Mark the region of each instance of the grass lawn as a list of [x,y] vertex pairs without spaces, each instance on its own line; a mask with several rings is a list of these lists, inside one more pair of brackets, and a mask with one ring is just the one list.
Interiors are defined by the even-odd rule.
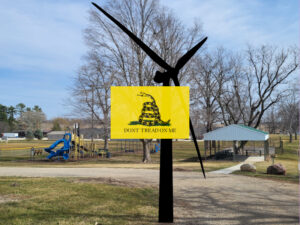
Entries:
[[35,148],[42,147],[50,146],[54,141],[47,141],[35,140],[29,141],[23,140],[25,141],[9,141],[8,143],[4,142],[0,142],[0,150],[10,150],[25,149],[29,149],[32,147],[37,147]]
[[98,223],[99,224],[155,224],[158,217],[158,190],[149,188],[139,188],[116,186],[90,182],[84,182],[75,178],[0,178],[0,224],[16,224],[20,225],[27,224],[46,224],[44,225],[58,224],[62,225],[73,224],[81,225]]
[[[66,162],[62,161],[49,161],[45,160],[47,153],[44,151],[42,156],[38,156],[38,160],[30,161],[30,149],[18,150],[14,150],[14,148],[20,148],[24,147],[27,148],[31,146],[35,147],[49,145],[53,142],[46,141],[30,141],[32,142],[22,141],[23,142],[0,143],[0,166],[19,166],[42,167],[115,167],[138,168],[159,169],[160,153],[151,154],[152,162],[151,164],[146,164],[142,163],[142,152],[132,153],[126,153],[120,154],[116,152],[117,146],[116,143],[108,147],[112,153],[112,158],[108,159],[104,158],[92,159],[88,159],[76,161],[71,161]],[[197,161],[197,154],[193,142],[181,141],[175,141],[173,144],[173,156],[174,170],[200,171],[200,165]],[[236,164],[236,162],[228,161],[216,161],[210,160],[204,162],[204,167],[207,172],[232,166]],[[198,142],[202,157],[204,154],[203,140]],[[98,148],[102,146],[103,142],[98,142],[97,145]]]
[[267,167],[271,165],[272,161],[271,160],[262,162],[259,162],[255,164],[256,168],[256,173],[244,172],[238,171],[233,173],[244,175],[251,176],[268,179],[278,180],[290,182],[294,183],[298,183],[299,181],[298,160],[298,155],[299,141],[297,140],[293,140],[293,142],[289,144],[289,137],[287,136],[281,136],[284,143],[283,148],[285,153],[281,154],[277,154],[274,162],[276,163],[280,163],[285,167],[287,171],[286,176],[274,175],[270,175],[266,173],[267,169]]

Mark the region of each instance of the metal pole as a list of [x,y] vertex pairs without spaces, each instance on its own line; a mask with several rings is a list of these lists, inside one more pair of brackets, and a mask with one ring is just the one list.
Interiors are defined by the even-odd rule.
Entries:
[[[159,192],[159,222],[164,222],[173,223],[173,176],[172,153],[172,139],[161,139],[160,162],[160,169]],[[169,79],[163,83],[163,86],[169,86]]]
[[159,222],[167,222],[172,223],[173,221],[173,182],[172,159],[172,139],[163,139],[161,140],[160,163],[160,173],[159,196]]
[[92,144],[94,140],[94,85],[92,85],[92,122],[91,120],[92,124],[91,123],[92,127],[92,131],[91,138]]

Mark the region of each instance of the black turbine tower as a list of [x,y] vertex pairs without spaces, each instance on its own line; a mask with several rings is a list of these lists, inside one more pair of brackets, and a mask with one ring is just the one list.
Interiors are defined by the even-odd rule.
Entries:
[[[142,48],[149,57],[159,65],[167,71],[163,72],[157,71],[153,80],[157,83],[161,83],[165,86],[170,86],[170,79],[172,79],[176,87],[180,85],[178,78],[179,71],[192,57],[197,51],[205,42],[208,38],[206,37],[191,49],[184,55],[180,58],[174,68],[169,65],[162,59],[144,43],[137,37],[113,17],[104,10],[99,6],[92,2],[93,5],[112,21],[122,30],[138,45]],[[172,154],[172,139],[162,139],[161,142],[160,172],[159,199],[159,222],[173,222],[173,177]],[[193,139],[199,160],[204,177],[205,177],[205,171],[203,165],[202,160],[196,138],[191,120],[189,118],[190,129]]]

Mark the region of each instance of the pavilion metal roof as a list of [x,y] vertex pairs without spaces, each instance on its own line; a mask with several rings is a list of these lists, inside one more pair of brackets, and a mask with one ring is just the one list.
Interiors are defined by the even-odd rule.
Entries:
[[263,141],[268,140],[269,136],[270,135],[266,132],[262,131],[248,126],[236,124],[234,124],[221,128],[215,130],[204,134],[204,140],[228,141]]

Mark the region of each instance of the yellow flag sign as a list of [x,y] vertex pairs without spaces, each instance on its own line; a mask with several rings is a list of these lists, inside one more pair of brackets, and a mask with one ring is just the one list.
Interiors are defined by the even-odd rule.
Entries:
[[151,86],[135,87],[117,87],[111,87],[111,139],[118,139],[182,139],[189,138],[189,87],[155,87]]

